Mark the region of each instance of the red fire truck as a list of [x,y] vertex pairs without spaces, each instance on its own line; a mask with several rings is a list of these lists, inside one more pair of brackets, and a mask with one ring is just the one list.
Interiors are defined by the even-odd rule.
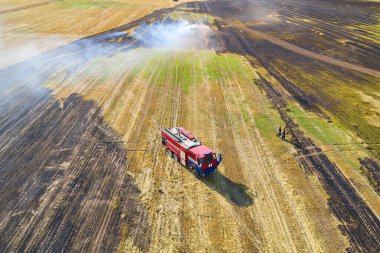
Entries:
[[196,177],[202,176],[203,177],[216,171],[217,167],[218,167],[222,160],[222,154],[220,153],[216,154],[210,149],[206,146],[201,144],[190,132],[185,129],[181,127],[176,127],[172,128],[166,128],[162,129],[162,145],[166,147],[166,153],[181,164],[190,168]]

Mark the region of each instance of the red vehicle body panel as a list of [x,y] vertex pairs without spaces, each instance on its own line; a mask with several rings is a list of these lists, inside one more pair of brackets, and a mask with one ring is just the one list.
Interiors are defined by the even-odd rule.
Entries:
[[180,131],[184,133],[187,137],[188,138],[191,140],[195,139],[195,138],[190,132],[185,129],[181,127],[177,129],[181,130]]
[[182,128],[166,128],[162,130],[162,144],[174,154],[181,164],[190,168],[198,170],[199,174],[203,176],[214,172],[220,163],[222,159],[221,155],[219,155],[217,160],[215,153],[211,149],[197,141],[195,137],[191,133],[185,129],[181,127]]
[[206,146],[205,145],[202,145],[195,147],[191,149],[191,152],[195,154],[200,158],[204,158],[207,155],[213,154],[213,151]]

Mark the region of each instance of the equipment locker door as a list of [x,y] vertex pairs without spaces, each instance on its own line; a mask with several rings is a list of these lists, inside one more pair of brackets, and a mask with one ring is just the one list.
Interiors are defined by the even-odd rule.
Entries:
[[179,159],[181,159],[181,163],[184,165],[186,165],[186,161],[185,152],[184,153],[181,149],[180,154],[181,158]]

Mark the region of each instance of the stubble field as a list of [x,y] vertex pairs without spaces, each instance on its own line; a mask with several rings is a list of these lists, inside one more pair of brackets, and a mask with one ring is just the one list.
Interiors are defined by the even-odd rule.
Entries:
[[[380,244],[379,89],[380,73],[379,4],[375,2],[274,1],[207,1],[174,3],[170,1],[6,1],[0,8],[1,49],[0,92],[0,251],[181,252],[377,252]],[[198,180],[186,169],[167,156],[161,144],[160,128],[183,125],[208,147],[224,153],[224,159],[216,174]],[[286,142],[275,136],[279,125],[288,127]]]

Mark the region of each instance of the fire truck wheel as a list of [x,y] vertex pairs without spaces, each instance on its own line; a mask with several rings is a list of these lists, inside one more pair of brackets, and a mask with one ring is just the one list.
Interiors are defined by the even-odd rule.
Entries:
[[198,178],[199,176],[199,174],[196,168],[192,168],[192,171],[195,177]]
[[167,149],[166,152],[168,156],[172,157],[172,151],[169,149]]
[[176,162],[180,161],[179,160],[177,155],[175,154],[173,154],[173,158],[175,161]]

